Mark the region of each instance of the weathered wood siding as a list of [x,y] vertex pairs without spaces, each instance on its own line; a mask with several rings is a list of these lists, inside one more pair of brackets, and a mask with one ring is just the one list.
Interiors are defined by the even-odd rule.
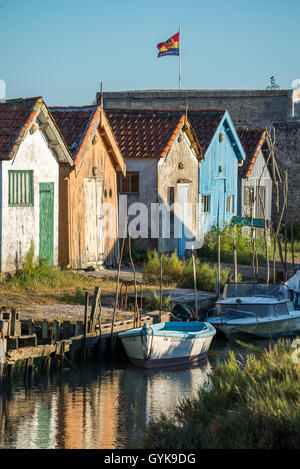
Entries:
[[[253,209],[253,217],[255,218],[259,217],[261,210],[258,210],[259,201],[258,194],[258,183],[260,186],[265,188],[265,203],[266,219],[271,221],[272,205],[272,179],[269,171],[265,164],[266,161],[261,150],[258,155],[251,171],[250,177],[247,179],[241,179],[239,182],[239,193],[238,197],[239,201],[238,215],[245,217],[250,216],[250,211],[248,207],[245,202],[245,187],[253,187],[254,191],[254,198],[256,198]],[[260,184],[259,182],[260,176],[261,177]]]
[[[68,266],[75,269],[86,268],[94,263],[88,263],[86,252],[86,221],[85,180],[88,178],[103,178],[103,202],[111,203],[115,210],[115,220],[113,233],[109,232],[107,223],[104,227],[104,255],[97,264],[113,265],[118,261],[119,249],[118,237],[117,188],[116,171],[115,164],[100,134],[97,129],[96,135],[100,138],[94,145],[90,136],[85,154],[79,160],[77,165],[72,168],[65,166],[60,166],[60,217],[59,240],[60,245],[59,256],[59,262],[62,267]],[[96,214],[96,207],[92,206],[87,208],[94,212],[95,218],[101,214]],[[93,168],[98,168],[98,174],[94,175]],[[104,216],[108,215],[105,211]]]
[[[29,249],[32,241],[34,242],[35,252],[36,258],[39,254],[40,204],[39,183],[54,183],[53,246],[53,262],[56,266],[58,262],[58,184],[59,168],[58,163],[52,152],[49,148],[41,132],[38,130],[33,134],[28,133],[24,140],[21,144],[14,159],[10,161],[1,161],[1,184],[2,212],[1,216],[2,220],[1,226],[2,231],[1,242],[1,271],[6,272],[13,271],[22,267]],[[8,192],[9,188],[8,175],[8,170],[29,170],[33,171],[33,205],[27,206],[9,206],[8,201]]]

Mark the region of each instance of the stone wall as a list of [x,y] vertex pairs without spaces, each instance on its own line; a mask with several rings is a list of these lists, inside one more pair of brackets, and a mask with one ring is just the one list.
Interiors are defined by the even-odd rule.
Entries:
[[210,109],[214,108],[219,109],[227,109],[235,122],[247,122],[248,125],[264,127],[274,121],[286,120],[294,115],[294,90],[172,90],[164,91],[154,90],[152,91],[138,91],[108,92],[104,93],[104,108],[128,108],[185,109],[187,105],[191,109]]

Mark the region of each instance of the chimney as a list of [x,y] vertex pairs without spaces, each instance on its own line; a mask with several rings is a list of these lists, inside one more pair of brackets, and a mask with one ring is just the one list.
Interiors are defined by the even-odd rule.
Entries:
[[4,80],[0,79],[0,103],[5,103],[6,101],[6,85]]

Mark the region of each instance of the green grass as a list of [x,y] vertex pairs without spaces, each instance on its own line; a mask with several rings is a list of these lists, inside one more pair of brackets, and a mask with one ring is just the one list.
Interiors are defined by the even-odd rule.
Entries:
[[225,448],[230,449],[245,448],[254,449],[263,448],[267,449],[300,448],[300,363],[294,363],[291,356],[294,350],[288,342],[281,340],[264,352],[254,349],[245,360],[238,359],[233,352],[225,363],[220,365],[213,371],[207,384],[199,390],[197,398],[183,399],[174,411],[167,415],[163,414],[156,420],[151,421],[147,426],[143,424],[144,436],[144,447],[154,449],[190,449]]
[[81,290],[76,293],[78,297],[83,295],[82,288],[91,284],[91,280],[89,277],[70,272],[66,270],[62,270],[54,266],[49,264],[48,260],[42,260],[38,258],[36,260],[34,253],[34,246],[32,242],[30,248],[26,256],[23,269],[18,270],[15,274],[1,279],[0,284],[2,286],[21,287],[25,288],[30,287],[45,287],[54,288],[58,287],[62,288],[67,287],[75,287]]

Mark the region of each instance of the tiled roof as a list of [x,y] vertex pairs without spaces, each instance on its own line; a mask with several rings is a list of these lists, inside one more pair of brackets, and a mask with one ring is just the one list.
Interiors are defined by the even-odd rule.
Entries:
[[92,105],[93,106],[75,107],[50,107],[50,110],[72,154],[75,164],[83,152],[87,141],[92,132],[95,123],[98,115],[100,112],[100,106]]
[[43,100],[40,96],[33,98],[29,98],[25,99],[21,98],[17,100],[8,100],[4,103],[0,103],[0,160],[8,160],[13,158],[21,143],[25,134],[33,121]]
[[[123,155],[128,158],[136,157],[139,158],[153,158],[164,157],[170,148],[178,132],[181,128],[185,119],[185,112],[178,110],[129,109],[104,109],[111,127],[115,135]],[[198,141],[204,154],[225,112],[224,110],[192,110],[187,113],[188,120],[191,124]]]
[[184,113],[175,113],[168,111],[146,110],[124,109],[105,109],[105,113],[123,155],[128,158],[136,157],[139,158],[155,158],[164,157],[170,148],[179,130],[182,126],[184,122]]
[[239,169],[239,177],[244,178],[248,178],[250,175],[258,154],[265,140],[266,136],[266,130],[259,128],[251,128],[253,129],[245,128],[238,128],[237,132],[243,147],[246,154],[246,158],[243,164]]
[[203,153],[204,155],[223,117],[226,111],[222,109],[214,109],[210,110],[205,109],[201,110],[188,110],[187,115],[188,119],[192,126]]

